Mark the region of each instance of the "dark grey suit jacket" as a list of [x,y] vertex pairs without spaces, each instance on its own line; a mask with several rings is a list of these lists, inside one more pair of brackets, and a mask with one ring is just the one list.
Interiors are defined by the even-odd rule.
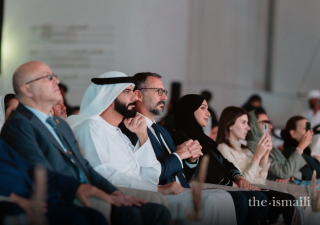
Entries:
[[[31,162],[35,164],[42,165],[48,169],[61,174],[75,178],[79,180],[79,175],[78,170],[68,157],[65,152],[52,134],[43,123],[39,120],[37,116],[35,115],[23,105],[19,104],[16,110],[12,112],[1,130],[1,136],[5,142],[11,146],[16,151]],[[53,118],[59,120],[60,129],[73,153],[91,184],[103,190],[109,194],[117,190],[117,188],[104,178],[92,168],[88,161],[84,159],[79,150],[77,142],[71,129],[67,123],[62,119],[55,117]]]

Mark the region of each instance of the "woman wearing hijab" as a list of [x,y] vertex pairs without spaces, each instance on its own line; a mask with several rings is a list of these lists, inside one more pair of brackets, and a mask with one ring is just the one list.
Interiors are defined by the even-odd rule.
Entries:
[[17,99],[16,99],[14,94],[6,94],[8,95],[4,95],[0,96],[0,131],[1,133],[1,129],[5,121],[8,117],[12,111],[16,109],[19,103]]
[[[277,148],[273,146],[271,151],[269,155],[270,166],[268,172],[268,179],[272,180],[281,181],[291,178],[292,176],[296,179],[301,180],[310,180],[312,175],[312,170],[309,169],[307,163],[302,154],[302,153],[297,150],[292,152],[292,154],[286,158]],[[250,130],[247,136],[248,146],[251,152],[254,153],[256,146],[260,139],[262,135],[263,124],[268,122],[269,126],[269,135],[271,132],[272,126],[265,111],[261,110],[257,110],[249,112],[250,118]]]
[[[288,158],[296,151],[300,152],[307,163],[307,165],[301,169],[303,176],[303,180],[311,180],[314,169],[317,173],[317,178],[320,178],[320,165],[318,161],[312,157],[307,154],[306,155],[306,151],[310,153],[311,151],[308,145],[312,142],[313,130],[306,130],[306,123],[308,122],[304,117],[300,116],[295,116],[290,118],[287,122],[285,129],[281,131],[281,136],[284,141],[284,146],[283,155]],[[295,181],[295,183],[299,184],[299,181]]]
[[[242,145],[240,141],[245,139],[250,128],[248,124],[249,120],[249,115],[244,109],[237,107],[231,106],[224,109],[221,114],[219,121],[218,135],[217,139],[218,149],[224,157],[236,166],[248,181],[254,184],[260,184],[265,185],[270,163],[268,159],[272,147],[271,136],[268,134],[261,137],[256,147],[254,154],[251,153],[249,149]],[[294,206],[278,206],[271,204],[269,207],[269,214],[268,219],[271,221],[276,221],[280,213],[283,214],[284,220],[286,224],[291,224],[291,222],[295,208]],[[270,190],[265,192],[264,192],[268,198],[269,202],[275,201],[278,202],[288,201],[294,204],[295,197],[289,194]]]
[[[231,163],[223,157],[221,153],[217,149],[217,143],[214,141],[204,133],[202,127],[205,127],[208,121],[210,114],[208,110],[208,105],[204,97],[196,94],[182,96],[178,102],[175,113],[175,122],[174,120],[175,130],[173,137],[174,143],[178,145],[190,139],[198,140],[202,148],[203,155],[209,155],[210,158],[207,172],[206,183],[208,183],[245,188],[249,190],[261,190],[253,186],[246,180],[238,169]],[[266,203],[266,207],[254,208],[249,204],[248,212],[243,216],[247,219],[243,224],[257,224],[259,220],[264,220],[267,214],[268,206]],[[247,203],[251,202],[251,199],[261,200],[267,202],[267,197],[262,192],[244,191],[229,192],[233,197],[237,194],[241,194]],[[237,221],[240,216],[236,208],[237,218]]]

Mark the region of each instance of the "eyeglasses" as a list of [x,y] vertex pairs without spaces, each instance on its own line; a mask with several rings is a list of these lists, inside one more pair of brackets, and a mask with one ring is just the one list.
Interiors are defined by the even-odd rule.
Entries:
[[162,96],[163,94],[164,93],[167,97],[168,91],[161,88],[142,88],[137,90],[148,89],[156,89],[158,93],[159,96]]
[[57,75],[53,74],[48,74],[50,75],[46,75],[38,78],[30,81],[24,84],[29,84],[30,83],[41,79],[47,77],[47,79],[51,81],[52,80],[54,79],[52,78],[57,78]]
[[271,121],[267,120],[264,120],[257,123],[266,123],[271,124]]

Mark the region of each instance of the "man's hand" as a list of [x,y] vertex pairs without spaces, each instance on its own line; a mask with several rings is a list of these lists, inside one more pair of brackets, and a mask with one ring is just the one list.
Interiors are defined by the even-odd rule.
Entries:
[[116,203],[117,202],[121,206],[130,206],[134,205],[139,207],[143,204],[145,204],[148,202],[145,200],[140,198],[134,197],[124,194],[121,193],[117,191],[116,191],[112,193],[112,197]]
[[[11,193],[10,196],[9,196],[12,201],[22,208],[29,218],[31,220],[35,219],[34,218],[34,211],[35,201],[27,199],[23,197],[21,197],[13,193]],[[42,202],[40,205],[41,209],[42,212],[45,213],[47,212],[47,204],[46,202]]]
[[132,118],[128,118],[123,121],[123,122],[127,129],[136,134],[140,142],[141,147],[148,139],[147,126],[145,120],[145,118],[141,115],[137,114],[136,116]]
[[111,204],[111,205],[120,206],[122,205],[120,204],[119,204],[113,199],[111,195],[106,194],[106,193],[99,189],[94,186],[89,185],[85,184],[81,184],[77,190],[76,194],[76,198],[86,207],[91,207],[91,206],[88,200],[89,197],[95,197],[103,200]]
[[[190,160],[194,162],[195,161],[201,156],[203,155],[202,150],[201,152],[202,147],[197,140],[194,141],[191,139],[187,141],[178,146],[177,147],[177,151],[176,149],[175,153],[178,154],[181,160],[190,158]],[[192,157],[194,158],[191,158]]]
[[158,192],[164,195],[167,195],[172,194],[177,195],[183,192],[184,190],[184,189],[180,184],[175,181],[172,182],[165,185],[159,186],[158,187]]

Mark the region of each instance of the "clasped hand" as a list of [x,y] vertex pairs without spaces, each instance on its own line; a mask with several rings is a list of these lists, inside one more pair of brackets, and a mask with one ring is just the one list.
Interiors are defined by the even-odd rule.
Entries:
[[178,146],[177,145],[177,149],[175,153],[178,154],[181,159],[189,159],[193,162],[195,162],[199,157],[203,155],[202,150],[201,152],[202,147],[198,141],[196,140],[194,141],[191,139],[187,141]]

